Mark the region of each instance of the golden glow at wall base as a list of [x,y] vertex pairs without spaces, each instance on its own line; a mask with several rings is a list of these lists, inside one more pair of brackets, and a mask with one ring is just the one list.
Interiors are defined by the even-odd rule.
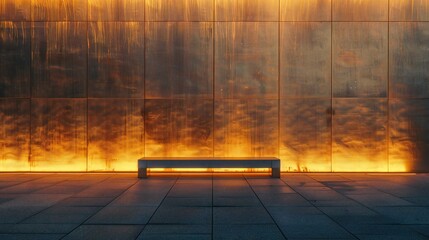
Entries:
[[[0,172],[28,171],[37,172],[80,172],[137,171],[137,159],[145,157],[279,157],[284,172],[429,172],[429,0],[89,0],[2,0],[0,4]],[[229,172],[270,171],[266,169],[180,169],[180,171]],[[178,169],[151,169],[157,171],[172,172]]]

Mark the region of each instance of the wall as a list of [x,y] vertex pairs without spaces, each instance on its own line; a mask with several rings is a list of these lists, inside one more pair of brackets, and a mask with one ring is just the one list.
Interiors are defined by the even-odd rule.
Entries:
[[4,0],[0,5],[0,171],[115,171],[136,170],[136,160],[143,156],[277,156],[282,158],[282,171],[429,171],[429,4],[429,0],[35,0]]

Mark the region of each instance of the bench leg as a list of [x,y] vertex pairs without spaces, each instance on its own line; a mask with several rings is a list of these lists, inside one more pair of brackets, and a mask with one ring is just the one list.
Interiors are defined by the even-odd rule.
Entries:
[[138,178],[147,178],[148,174],[147,176],[147,168],[138,168]]
[[280,168],[272,168],[272,178],[280,178]]

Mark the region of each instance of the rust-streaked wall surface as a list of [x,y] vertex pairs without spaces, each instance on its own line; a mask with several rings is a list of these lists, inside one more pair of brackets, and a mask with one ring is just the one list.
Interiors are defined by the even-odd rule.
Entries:
[[282,158],[282,171],[343,171],[398,172],[429,171],[429,0],[2,0],[0,6],[0,171],[136,171],[136,160],[141,157],[177,156],[232,157],[276,156]]

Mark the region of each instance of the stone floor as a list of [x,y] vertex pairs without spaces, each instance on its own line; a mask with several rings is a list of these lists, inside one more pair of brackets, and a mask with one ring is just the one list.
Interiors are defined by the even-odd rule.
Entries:
[[137,179],[135,174],[33,174],[1,173],[0,178],[0,239],[78,239],[231,239],[429,239],[429,174],[282,174],[282,179],[271,179],[268,175],[218,174],[206,174],[156,175],[144,180]]

